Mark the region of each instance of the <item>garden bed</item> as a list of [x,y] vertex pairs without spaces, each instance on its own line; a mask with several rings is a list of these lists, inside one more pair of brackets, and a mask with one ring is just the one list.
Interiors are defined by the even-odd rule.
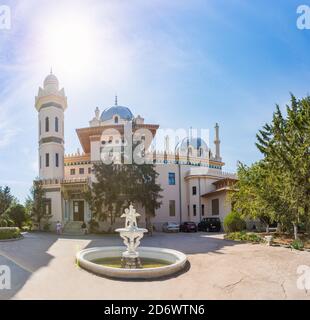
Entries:
[[265,236],[273,236],[272,245],[284,247],[310,251],[310,236],[306,234],[299,235],[299,240],[294,240],[293,236],[289,234],[281,233],[258,233],[242,231],[243,232],[235,232],[229,233],[225,235],[225,239],[229,240],[256,243],[262,243],[266,242],[265,240]]
[[13,227],[6,227],[4,228],[0,228],[0,241],[13,240],[17,240],[22,238],[22,236],[19,228]]

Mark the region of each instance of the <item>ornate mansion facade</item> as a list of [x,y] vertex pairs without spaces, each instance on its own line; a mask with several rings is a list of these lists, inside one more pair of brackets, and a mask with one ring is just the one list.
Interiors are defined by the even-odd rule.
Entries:
[[[232,210],[228,195],[232,190],[237,176],[222,171],[223,163],[220,152],[219,125],[215,125],[214,154],[202,138],[185,137],[178,142],[173,151],[170,151],[168,137],[165,141],[165,147],[163,153],[152,149],[152,144],[160,125],[145,123],[144,119],[139,116],[135,117],[129,108],[118,105],[117,98],[114,106],[104,110],[101,114],[98,107],[95,112],[95,117],[89,122],[89,126],[76,130],[83,152],[69,155],[65,155],[64,139],[64,114],[67,107],[67,99],[64,89],[59,89],[58,79],[51,73],[46,78],[35,99],[35,106],[38,112],[39,140],[39,178],[42,182],[45,191],[46,209],[52,216],[51,220],[53,228],[58,220],[66,227],[73,223],[89,222],[92,218],[92,213],[83,195],[95,178],[93,164],[102,161],[102,151],[108,146],[116,150],[126,144],[126,133],[129,129],[140,139],[144,140],[146,152],[146,158],[153,162],[158,173],[158,182],[162,188],[162,204],[152,221],[156,230],[161,230],[162,224],[166,222],[172,222],[181,223],[185,221],[192,221],[199,223],[203,217],[218,217],[222,220]],[[135,204],[142,215],[140,222],[141,226],[145,222],[143,208],[139,208],[139,204]],[[101,227],[104,231],[110,227],[108,222],[100,222]],[[113,228],[119,226],[118,220]]]

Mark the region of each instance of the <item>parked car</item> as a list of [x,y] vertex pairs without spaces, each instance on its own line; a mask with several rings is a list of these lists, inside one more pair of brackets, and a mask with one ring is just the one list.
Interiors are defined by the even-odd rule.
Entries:
[[197,232],[198,229],[197,228],[196,224],[193,222],[183,222],[180,226],[180,232]]
[[180,226],[179,224],[171,222],[168,222],[164,223],[162,228],[163,232],[179,232]]
[[200,231],[213,232],[219,232],[221,229],[221,222],[219,218],[203,218],[203,219],[198,225],[198,230]]

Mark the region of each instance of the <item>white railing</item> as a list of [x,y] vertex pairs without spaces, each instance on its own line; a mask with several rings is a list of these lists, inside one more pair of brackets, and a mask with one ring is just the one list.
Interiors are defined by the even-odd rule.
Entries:
[[237,179],[237,175],[233,173],[226,172],[221,170],[209,168],[207,167],[200,167],[198,168],[190,168],[187,172],[186,176],[208,175],[216,176],[217,177],[226,178]]
[[87,183],[87,185],[90,181],[90,178],[72,178],[68,179],[42,179],[38,180],[41,181],[43,185],[57,185],[61,184],[78,183]]

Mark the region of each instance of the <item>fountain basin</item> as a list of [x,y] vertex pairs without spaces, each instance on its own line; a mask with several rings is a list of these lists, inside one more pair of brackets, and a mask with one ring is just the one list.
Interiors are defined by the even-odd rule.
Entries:
[[178,251],[170,249],[150,247],[139,247],[138,251],[140,259],[149,259],[165,261],[168,264],[159,267],[151,268],[130,269],[107,266],[96,263],[93,261],[106,258],[117,258],[121,259],[124,248],[120,246],[118,247],[101,247],[86,249],[77,253],[76,258],[79,266],[93,273],[104,276],[113,278],[126,279],[147,279],[158,278],[174,274],[180,271],[184,268],[187,261],[186,255]]

